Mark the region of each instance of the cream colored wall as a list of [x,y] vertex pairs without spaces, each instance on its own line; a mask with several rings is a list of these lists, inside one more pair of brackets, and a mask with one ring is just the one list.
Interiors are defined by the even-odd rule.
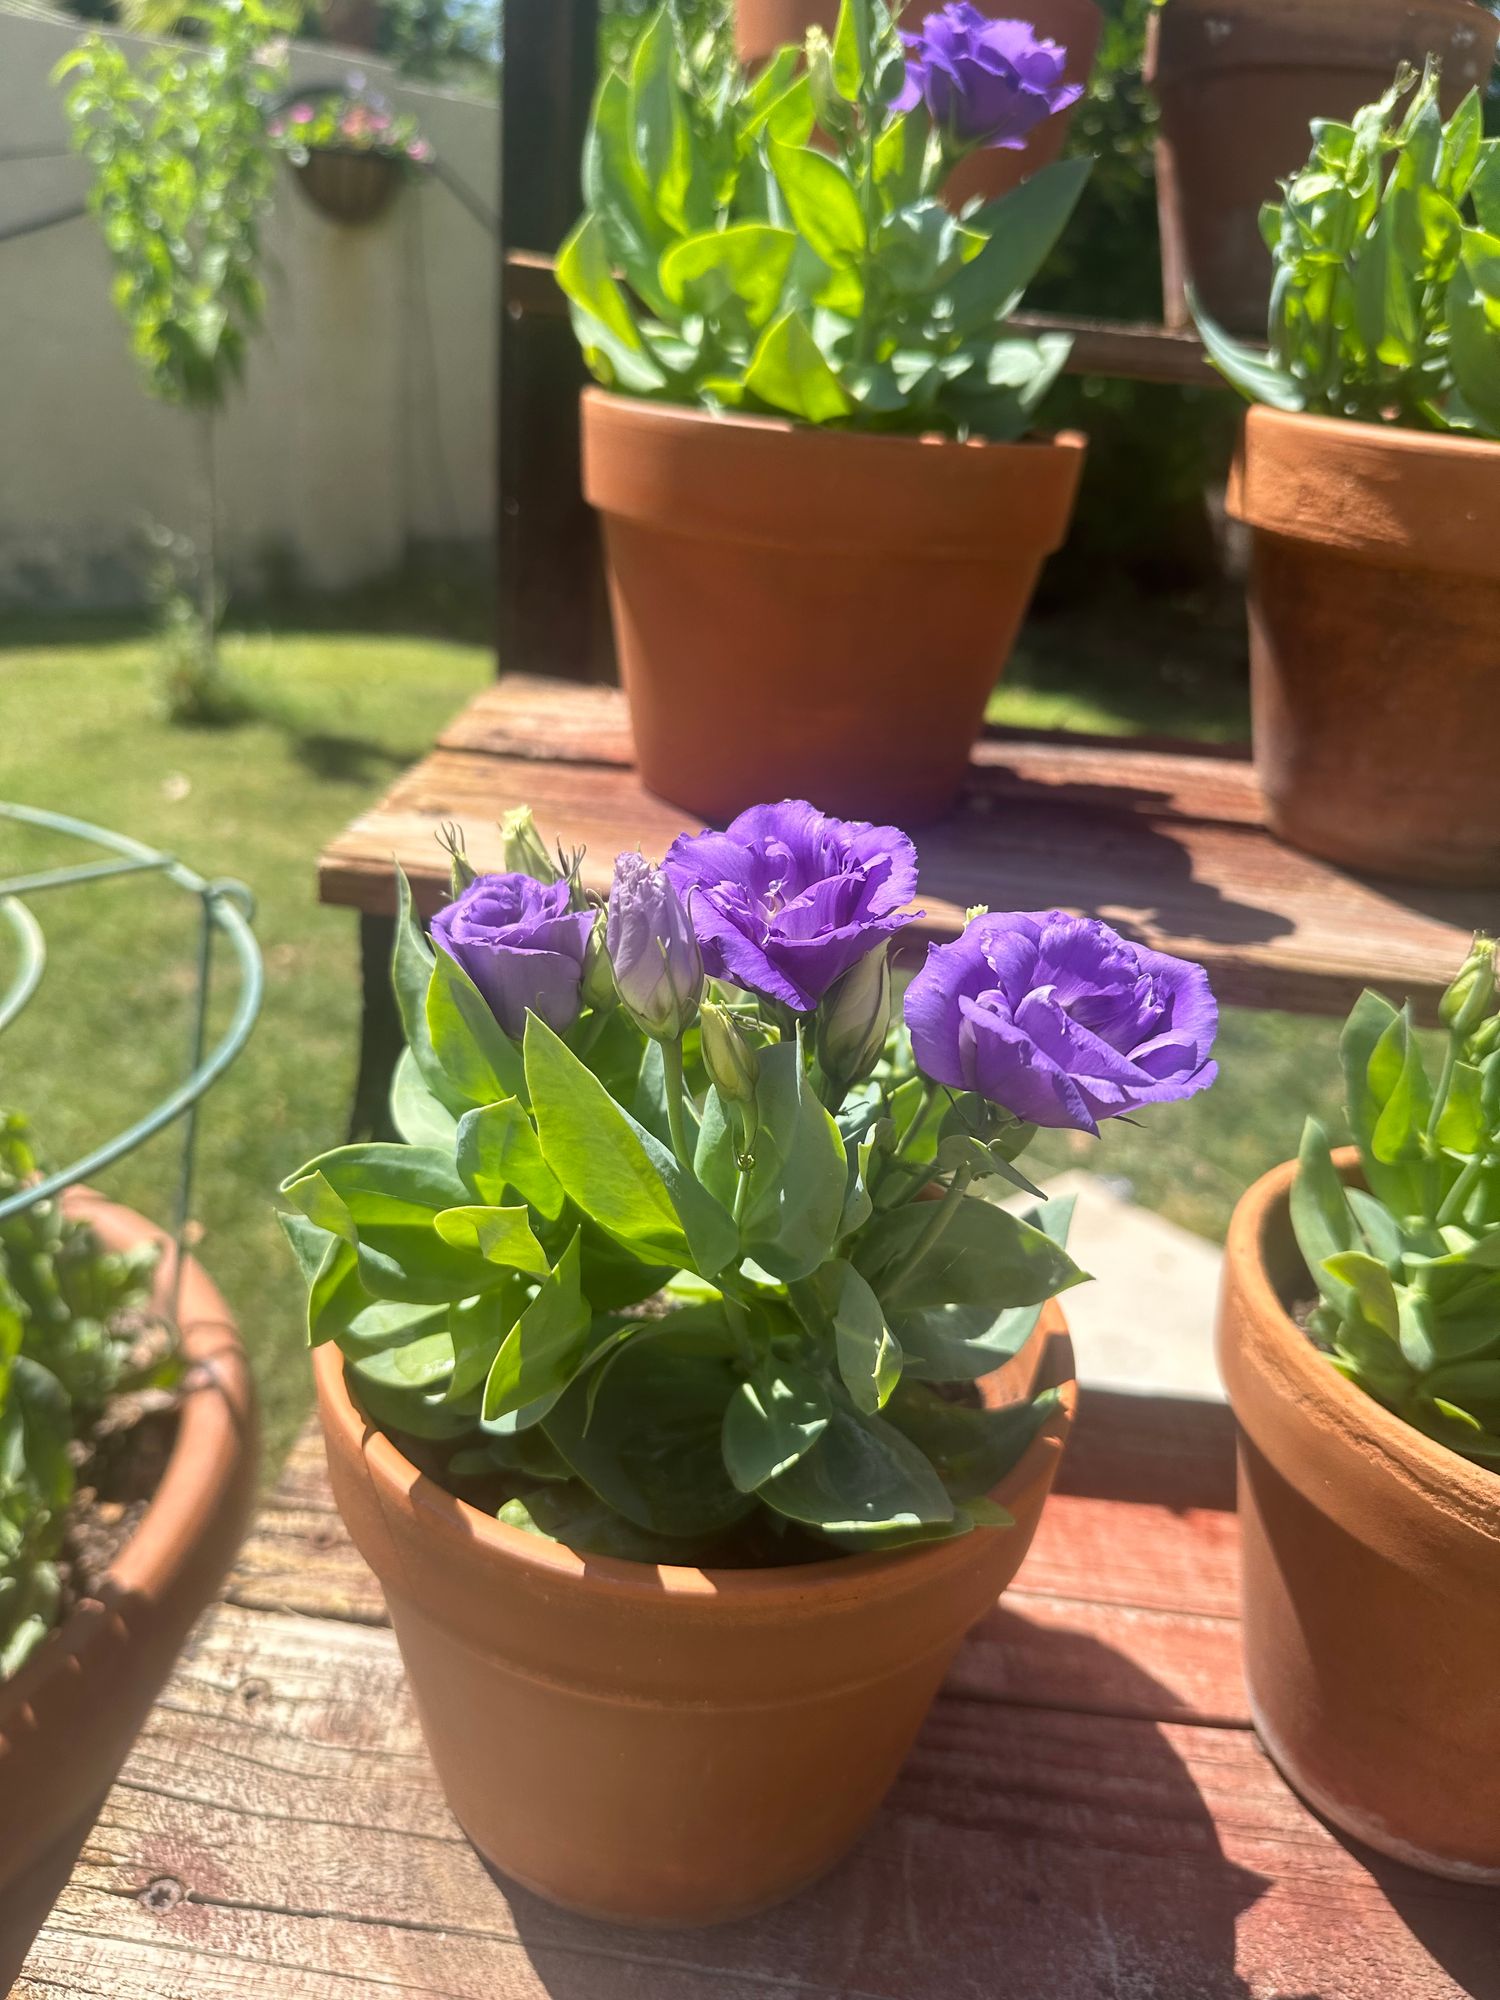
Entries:
[[[284,166],[267,240],[270,301],[264,330],[251,347],[246,378],[220,423],[221,547],[230,581],[253,585],[270,549],[289,551],[312,586],[343,588],[395,567],[412,541],[493,542],[497,253],[494,238],[434,176],[404,187],[383,219],[358,229],[331,223],[311,207]],[[16,160],[19,152],[68,143],[51,69],[82,32],[76,25],[0,11],[0,604],[113,603],[141,593],[143,526],[151,520],[192,531],[195,454],[191,419],[146,395],[111,300],[108,262],[91,216],[6,241],[7,229],[78,203],[88,182],[80,160]],[[494,103],[392,83],[387,68],[360,55],[299,48],[292,62],[297,82],[339,81],[354,67],[417,119],[439,154],[493,213],[498,187],[498,112]]]

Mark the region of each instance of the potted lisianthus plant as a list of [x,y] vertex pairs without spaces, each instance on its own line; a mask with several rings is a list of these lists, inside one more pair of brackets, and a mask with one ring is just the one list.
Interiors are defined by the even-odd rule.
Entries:
[[1312,158],[1263,217],[1275,269],[1267,355],[1238,346],[1200,309],[1199,324],[1215,365],[1253,401],[1229,492],[1229,510],[1253,531],[1249,596],[1255,753],[1271,827],[1292,843],[1338,861],[1420,879],[1493,881],[1500,872],[1500,707],[1493,698],[1494,638],[1500,607],[1500,329],[1500,141],[1484,139],[1477,91],[1444,123],[1432,70],[1419,82],[1409,70],[1349,124],[1316,123]]
[[[599,88],[585,154],[586,213],[559,253],[558,272],[596,388],[583,396],[583,480],[602,518],[617,648],[645,783],[720,822],[761,796],[810,791],[834,808],[918,821],[949,806],[1043,561],[1065,536],[1085,448],[1079,436],[1030,436],[1039,405],[1070,352],[1066,337],[1021,338],[1005,322],[1070,215],[1091,163],[1056,162],[1002,200],[955,218],[938,198],[947,175],[976,149],[1033,127],[1033,106],[1015,95],[992,123],[993,74],[976,58],[948,68],[908,54],[881,0],[845,0],[834,36],[782,51],[752,82],[735,68],[711,82],[684,62],[665,8],[638,41],[629,76],[611,72]],[[706,633],[713,632],[714,673],[702,671]]]
[[1482,937],[1442,1003],[1443,1045],[1435,1079],[1406,1011],[1367,991],[1351,1013],[1340,1045],[1353,1147],[1330,1157],[1326,1133],[1309,1122],[1298,1160],[1269,1174],[1244,1195],[1230,1227],[1219,1338],[1221,1364],[1240,1429],[1245,1670],[1252,1711],[1268,1751],[1311,1803],[1348,1832],[1396,1859],[1458,1879],[1500,1882],[1500,1707],[1494,1676],[1500,1649],[1500,1036],[1493,942]]
[[414,116],[397,112],[355,72],[344,87],[302,91],[268,120],[267,136],[291,161],[302,189],[314,206],[332,219],[353,226],[373,221],[385,212],[406,176],[431,165],[434,155],[430,142],[421,135]]
[[1489,10],[1471,0],[1155,0],[1149,23],[1146,73],[1161,108],[1156,152],[1165,311],[1169,325],[1189,323],[1188,286],[1216,321],[1238,335],[1254,336],[1264,323],[1271,284],[1258,223],[1262,209],[1300,149],[1310,121],[1351,119],[1404,61],[1420,67],[1432,56],[1442,65],[1445,108],[1452,111],[1469,88],[1485,89],[1495,54],[1497,23]]
[[[428,946],[402,890],[393,977],[408,1037],[391,1104],[407,1143],[352,1146],[316,1159],[285,1182],[287,1233],[309,1279],[309,1329],[334,1490],[350,1532],[381,1580],[427,1741],[458,1819],[490,1863],[556,1902],[623,1921],[693,1924],[741,1914],[790,1893],[838,1858],[889,1787],[963,1634],[1016,1573],[1053,1478],[1075,1407],[1071,1351],[1053,1297],[1081,1277],[1063,1245],[1067,1208],[1040,1196],[1015,1163],[1037,1124],[1095,1131],[1102,1119],[1202,1090],[1212,1079],[1215,1006],[1203,971],[1056,912],[975,916],[959,941],[932,948],[894,1023],[889,947],[911,919],[917,859],[907,836],[784,801],[672,846],[662,865],[621,855],[605,909],[580,892],[574,860],[554,868],[526,820],[510,828],[510,872],[474,879],[461,859]],[[1024,1218],[989,1198],[1020,1188],[1037,1202]]]
[[[1104,21],[1095,0],[987,0],[981,8],[965,0],[950,0],[923,21],[919,32],[903,32],[909,70],[901,108],[910,108],[920,96],[939,128],[960,120],[977,146],[956,164],[943,189],[948,205],[958,207],[971,198],[994,199],[1060,155],[1071,122],[1068,114],[1087,86]],[[838,0],[736,0],[736,44],[742,61],[754,65],[770,60],[780,48],[804,39],[810,27],[832,36],[837,26]],[[980,89],[964,88],[965,75],[978,72]],[[1001,135],[993,145],[983,143],[991,130]]]

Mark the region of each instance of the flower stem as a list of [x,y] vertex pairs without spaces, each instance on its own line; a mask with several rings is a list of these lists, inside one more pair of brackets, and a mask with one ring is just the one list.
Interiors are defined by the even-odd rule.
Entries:
[[681,1043],[670,1039],[661,1043],[666,1080],[666,1110],[674,1151],[681,1166],[690,1174],[694,1173],[692,1149],[689,1144],[684,1113],[685,1089]]
[[966,1164],[957,1169],[942,1202],[934,1208],[932,1217],[918,1238],[911,1252],[890,1283],[882,1288],[887,1303],[901,1292],[924,1260],[943,1237],[954,1218],[975,1170]]

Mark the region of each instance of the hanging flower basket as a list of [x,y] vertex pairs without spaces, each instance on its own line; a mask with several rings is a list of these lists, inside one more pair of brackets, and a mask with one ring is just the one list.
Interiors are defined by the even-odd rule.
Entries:
[[389,208],[404,177],[430,164],[434,154],[409,115],[394,113],[384,100],[369,91],[360,77],[351,75],[346,86],[317,88],[299,93],[270,119],[267,134],[289,157],[303,191],[316,208],[336,222],[357,227],[375,221]]

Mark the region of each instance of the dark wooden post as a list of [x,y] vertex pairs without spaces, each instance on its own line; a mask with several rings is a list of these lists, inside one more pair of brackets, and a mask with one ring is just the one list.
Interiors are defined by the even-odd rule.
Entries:
[[554,252],[580,212],[579,163],[597,66],[598,0],[505,0],[503,11],[501,250],[499,369],[499,534],[498,651],[500,668],[587,679],[609,677],[612,663],[596,526],[580,492],[577,397],[585,375],[567,319],[533,310],[537,288],[518,281],[509,261],[512,252]]

